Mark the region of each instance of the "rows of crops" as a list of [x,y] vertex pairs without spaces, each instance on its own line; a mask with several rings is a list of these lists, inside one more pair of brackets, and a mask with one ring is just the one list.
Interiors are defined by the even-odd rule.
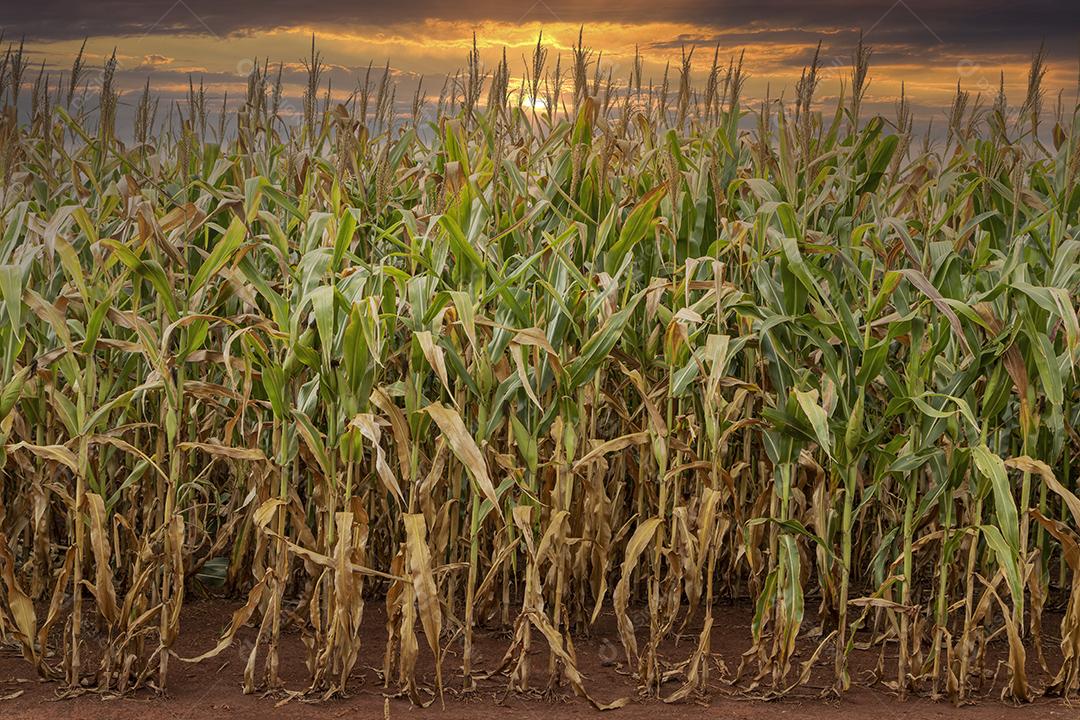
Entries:
[[[960,90],[942,131],[916,137],[907,100],[887,119],[863,112],[869,53],[860,48],[835,113],[814,100],[821,73],[812,64],[787,100],[744,101],[740,61],[695,69],[692,55],[657,84],[613,77],[584,46],[556,61],[540,43],[519,77],[505,62],[486,72],[475,53],[435,100],[418,93],[406,113],[390,73],[370,72],[348,99],[328,92],[314,51],[301,110],[286,116],[277,69],[256,62],[244,101],[217,108],[196,84],[187,100],[165,108],[151,92],[119,96],[111,60],[89,88],[82,57],[69,74],[36,77],[17,47],[2,62],[0,136],[0,440],[0,631],[39,673],[73,692],[166,688],[177,663],[184,607],[199,590],[236,597],[239,609],[203,660],[225,651],[240,632],[253,634],[244,689],[279,689],[280,640],[288,625],[304,635],[312,694],[342,694],[354,668],[380,666],[384,683],[419,703],[482,677],[501,677],[511,690],[560,687],[588,697],[573,645],[606,613],[616,614],[622,666],[642,696],[697,699],[720,677],[710,642],[730,600],[753,602],[753,622],[743,659],[726,657],[727,679],[781,694],[806,682],[810,665],[826,663],[837,693],[850,687],[849,659],[857,647],[881,653],[879,680],[898,690],[963,700],[996,671],[1007,699],[1080,690],[1080,502],[1076,490],[1080,259],[1080,126],[1074,111],[1044,108],[1041,56],[1034,61],[1026,97],[979,100]],[[503,661],[473,662],[476,634],[507,630]],[[386,635],[359,634],[366,603],[386,604]],[[698,636],[672,655],[661,642],[678,629]],[[135,112],[131,133],[117,130],[118,106]],[[1060,626],[1041,623],[1048,608],[1062,612]]]

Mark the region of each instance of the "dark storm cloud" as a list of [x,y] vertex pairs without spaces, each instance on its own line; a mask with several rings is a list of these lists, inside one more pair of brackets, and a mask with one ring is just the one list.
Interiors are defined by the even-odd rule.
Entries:
[[[581,0],[465,0],[399,0],[376,2],[349,0],[321,0],[306,3],[293,0],[165,0],[140,2],[136,0],[39,0],[35,2],[4,1],[0,7],[0,22],[9,38],[25,34],[30,39],[80,38],[85,36],[193,33],[220,36],[301,24],[326,28],[375,27],[433,18],[471,22],[490,20],[515,23],[676,22],[701,26],[702,36],[688,39],[703,44],[721,43],[725,48],[752,43],[804,43],[840,29],[833,39],[850,41],[856,28],[864,28],[873,44],[940,53],[945,45],[951,55],[1028,53],[1044,40],[1053,55],[1075,56],[1080,38],[1080,3],[1076,0],[1013,0],[965,1],[895,0],[800,2],[793,0],[629,0],[617,3],[585,2]],[[681,44],[689,38],[660,38],[657,46]]]

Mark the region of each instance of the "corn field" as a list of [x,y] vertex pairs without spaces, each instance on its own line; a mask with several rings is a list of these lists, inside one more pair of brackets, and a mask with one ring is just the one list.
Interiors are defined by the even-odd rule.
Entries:
[[[8,49],[0,75],[0,298],[0,635],[64,694],[165,689],[179,665],[220,656],[244,629],[257,633],[244,673],[244,691],[281,691],[280,639],[287,626],[303,633],[311,696],[341,696],[359,665],[380,667],[379,683],[421,705],[495,677],[513,692],[549,687],[613,708],[592,696],[574,647],[603,614],[613,613],[631,696],[698,700],[719,680],[779,697],[805,684],[812,666],[825,667],[837,695],[853,685],[852,653],[879,653],[880,682],[893,691],[965,702],[989,673],[1012,702],[1080,691],[1080,500],[1076,493],[1080,261],[1080,123],[1076,111],[1044,98],[1042,54],[1035,54],[1025,98],[977,98],[960,89],[940,131],[917,137],[906,97],[889,118],[864,112],[870,51],[860,46],[835,109],[814,98],[822,73],[815,59],[788,98],[744,99],[742,61],[713,58],[702,83],[690,52],[657,84],[643,82],[640,61],[620,80],[580,41],[569,61],[550,58],[541,39],[519,78],[506,61],[484,70],[475,50],[435,100],[419,92],[404,112],[390,72],[369,71],[350,96],[330,92],[314,43],[300,113],[283,115],[280,71],[257,61],[245,97],[213,108],[201,86],[167,109],[147,90],[121,96],[107,62],[100,87],[84,85],[85,58],[59,77],[29,72],[21,48]],[[237,600],[217,645],[192,658],[176,651],[183,609],[208,588]],[[747,650],[724,674],[710,646],[732,601],[754,604]],[[503,659],[474,663],[475,637],[500,630],[506,639]],[[365,606],[385,605],[385,637],[359,634]],[[673,657],[662,641],[692,625],[695,636]],[[117,129],[118,106],[135,112],[131,138]]]

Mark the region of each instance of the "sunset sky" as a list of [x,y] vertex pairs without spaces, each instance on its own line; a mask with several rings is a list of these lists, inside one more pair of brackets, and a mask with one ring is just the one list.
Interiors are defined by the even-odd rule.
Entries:
[[514,73],[519,73],[541,29],[553,61],[560,51],[566,63],[580,26],[584,24],[586,44],[602,52],[618,78],[628,75],[636,45],[646,60],[646,75],[659,82],[666,61],[677,62],[681,49],[696,47],[695,70],[703,75],[718,43],[722,59],[745,50],[748,97],[763,97],[767,85],[774,96],[790,89],[820,39],[825,75],[819,96],[825,101],[837,93],[861,29],[874,51],[870,104],[886,111],[896,101],[902,80],[917,109],[926,116],[944,112],[959,80],[966,91],[993,96],[1003,70],[1009,96],[1020,101],[1031,55],[1044,42],[1049,62],[1046,84],[1050,105],[1060,90],[1069,101],[1076,97],[1080,51],[1080,0],[1003,1],[899,0],[800,2],[789,0],[631,0],[615,3],[574,0],[405,0],[361,2],[354,0],[240,0],[169,0],[141,2],[134,0],[40,0],[25,2],[4,1],[0,9],[5,44],[23,37],[34,63],[52,73],[66,72],[85,37],[89,64],[97,66],[116,48],[121,86],[133,90],[150,77],[153,89],[166,96],[185,93],[189,77],[204,81],[214,94],[241,95],[253,57],[285,62],[285,78],[298,93],[302,59],[315,32],[335,89],[346,93],[356,86],[358,72],[373,60],[378,67],[388,60],[405,93],[423,76],[425,93],[437,95],[446,72],[463,65],[474,32],[485,64],[492,66],[505,47]]

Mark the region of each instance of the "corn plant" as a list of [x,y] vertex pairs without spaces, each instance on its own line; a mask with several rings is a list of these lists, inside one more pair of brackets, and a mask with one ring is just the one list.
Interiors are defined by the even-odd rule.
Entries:
[[[117,91],[102,89],[101,114],[79,101],[83,54],[51,103],[41,80],[29,121],[16,103],[24,66],[8,62],[0,103],[0,301],[0,636],[68,694],[168,688],[170,665],[218,656],[252,625],[243,689],[279,691],[282,627],[295,625],[306,646],[310,696],[343,696],[358,665],[380,666],[382,683],[419,705],[497,677],[513,691],[568,689],[601,709],[631,700],[593,698],[574,643],[614,613],[622,668],[640,694],[676,701],[703,697],[718,680],[777,696],[804,685],[821,659],[832,665],[836,694],[852,686],[851,653],[878,652],[878,678],[897,691],[965,701],[979,688],[992,663],[991,642],[1003,637],[1009,659],[1000,692],[1016,702],[1080,690],[1080,501],[1076,494],[1080,261],[1080,116],[1059,111],[1048,137],[1038,108],[1041,54],[1024,105],[977,110],[958,94],[946,140],[915,142],[905,100],[895,121],[866,114],[869,48],[855,51],[855,94],[827,113],[816,109],[817,62],[804,72],[795,103],[745,101],[741,60],[714,57],[702,94],[692,86],[693,53],[684,53],[677,83],[643,91],[641,62],[622,86],[578,38],[569,72],[539,42],[518,88],[505,58],[489,77],[474,46],[466,72],[449,80],[433,113],[418,97],[402,120],[389,67],[341,103],[322,88],[323,61],[313,42],[301,126],[281,116],[281,73],[255,61],[245,98],[214,134],[202,85],[162,118],[146,86],[131,144],[116,123]],[[195,588],[213,586],[238,602],[218,644],[191,658],[174,650]],[[726,677],[711,643],[733,601],[753,604],[748,650]],[[1064,607],[1058,667],[1042,655],[1044,610]],[[509,639],[501,661],[476,656],[476,637],[501,629]],[[361,630],[367,602],[386,604],[385,637]],[[696,641],[672,650],[665,638],[693,627]],[[431,654],[434,676],[417,672],[420,654]],[[1051,680],[1039,686],[1028,678],[1036,662]]]

